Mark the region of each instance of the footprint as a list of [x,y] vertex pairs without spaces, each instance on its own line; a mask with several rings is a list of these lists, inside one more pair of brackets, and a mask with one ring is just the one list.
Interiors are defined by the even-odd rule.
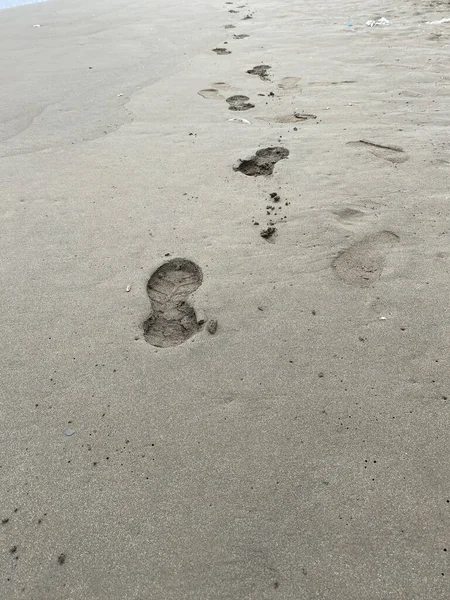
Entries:
[[317,120],[317,115],[312,114],[308,113],[304,113],[294,112],[293,114],[270,118],[266,118],[262,119],[270,122],[283,123],[299,123],[304,122],[310,120]]
[[219,55],[224,55],[231,54],[231,51],[227,50],[226,48],[218,47],[219,48],[214,48],[212,51]]
[[415,98],[420,97],[420,93],[413,92],[406,90],[399,92],[399,94],[400,96],[411,97]]
[[393,246],[399,242],[399,238],[395,233],[388,231],[383,231],[367,236],[344,251],[339,254],[332,264],[334,270],[338,277],[346,283],[355,285],[361,287],[367,287],[371,285],[380,278],[385,264],[387,253]]
[[346,208],[340,209],[333,211],[336,216],[338,216],[339,219],[343,220],[347,220],[363,216],[364,214],[362,211],[355,209],[347,207]]
[[271,69],[271,65],[258,65],[253,68],[254,69],[247,70],[247,73],[258,76],[263,80],[269,80],[268,74],[268,70]]
[[249,34],[234,34],[233,37],[235,39],[243,39],[249,37]]
[[236,171],[238,171],[248,176],[267,176],[272,174],[274,169],[274,165],[280,160],[287,158],[289,155],[289,150],[283,147],[269,147],[257,151],[255,155],[245,160],[241,160],[232,168]]
[[355,141],[347,142],[347,145],[360,146],[364,146],[368,148],[373,155],[386,160],[392,163],[397,164],[403,163],[409,159],[409,155],[399,146],[377,144],[366,140]]
[[228,24],[224,26],[225,29],[229,29],[236,28],[236,26],[231,24]]
[[229,105],[229,110],[236,111],[245,111],[251,109],[255,107],[255,105],[249,102],[249,97],[242,95],[235,95],[226,99],[226,101]]
[[220,95],[218,91],[219,90],[212,88],[201,90],[197,93],[204,98],[209,99],[215,99],[221,96]]
[[196,264],[183,258],[175,258],[161,265],[151,276],[147,285],[147,291],[153,311],[152,315],[143,323],[144,339],[150,344],[159,347],[169,347],[179,345],[194,335],[200,328],[194,309],[185,301],[202,284],[202,272]]
[[284,89],[291,89],[295,87],[297,87],[296,86],[300,80],[300,78],[298,77],[283,77],[278,85],[279,88]]
[[329,82],[323,81],[314,81],[309,83],[308,85],[312,86],[321,87],[326,87],[334,85],[353,84],[358,82],[355,80],[343,80],[341,81],[333,81]]

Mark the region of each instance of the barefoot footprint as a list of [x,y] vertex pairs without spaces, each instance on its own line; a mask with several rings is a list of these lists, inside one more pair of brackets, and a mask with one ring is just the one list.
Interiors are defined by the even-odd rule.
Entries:
[[188,298],[202,283],[202,272],[196,264],[183,258],[175,258],[161,265],[151,276],[147,285],[147,291],[153,311],[151,316],[143,323],[144,339],[150,344],[159,347],[171,347],[181,344],[194,335],[200,328],[200,324],[197,320],[195,310],[186,302]]

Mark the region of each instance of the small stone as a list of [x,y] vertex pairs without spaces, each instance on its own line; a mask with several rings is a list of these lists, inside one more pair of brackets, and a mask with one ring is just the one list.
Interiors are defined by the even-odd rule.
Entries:
[[207,324],[207,331],[212,335],[214,335],[216,333],[218,326],[218,321],[215,319],[210,319]]

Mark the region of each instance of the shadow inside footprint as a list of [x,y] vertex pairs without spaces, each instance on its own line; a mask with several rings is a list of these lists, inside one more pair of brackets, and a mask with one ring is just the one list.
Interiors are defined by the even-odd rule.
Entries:
[[226,55],[231,54],[231,51],[227,50],[226,48],[218,47],[219,48],[214,48],[212,51],[219,55]]
[[234,34],[233,37],[235,39],[243,39],[249,37],[249,34]]
[[183,258],[176,258],[161,265],[151,276],[147,285],[147,291],[153,311],[151,316],[143,323],[144,339],[150,344],[159,347],[169,347],[179,345],[194,335],[200,328],[194,309],[186,302],[188,298],[202,283],[202,272],[196,264]]
[[236,111],[245,111],[251,109],[255,107],[255,105],[249,102],[249,97],[242,95],[235,95],[226,99],[226,101],[229,105],[229,110]]
[[247,73],[250,74],[259,76],[262,80],[269,80],[268,74],[268,70],[272,68],[270,65],[258,65],[253,68],[254,69],[247,70]]
[[269,147],[257,151],[255,155],[245,160],[241,160],[232,168],[236,171],[238,171],[248,176],[267,176],[272,174],[274,169],[274,165],[279,161],[288,157],[290,151],[283,147]]
[[399,242],[399,237],[394,233],[390,231],[383,231],[367,236],[339,254],[333,262],[332,266],[336,274],[339,278],[347,283],[362,287],[368,287],[381,277],[386,260],[387,254],[392,247]]
[[348,220],[360,217],[361,217],[365,214],[362,211],[348,207],[347,207],[333,211],[334,213],[339,219],[344,220]]

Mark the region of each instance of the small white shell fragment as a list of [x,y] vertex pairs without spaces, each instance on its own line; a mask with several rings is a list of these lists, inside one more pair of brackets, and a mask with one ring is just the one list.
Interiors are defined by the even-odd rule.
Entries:
[[130,292],[131,290],[131,285],[127,285],[126,290],[126,292]]
[[252,124],[247,119],[241,118],[231,118],[227,120],[230,122],[234,122],[246,124]]
[[380,320],[386,320],[386,317],[382,316],[381,315]]
[[76,432],[73,429],[69,428],[65,431],[65,435],[67,436],[71,436]]

